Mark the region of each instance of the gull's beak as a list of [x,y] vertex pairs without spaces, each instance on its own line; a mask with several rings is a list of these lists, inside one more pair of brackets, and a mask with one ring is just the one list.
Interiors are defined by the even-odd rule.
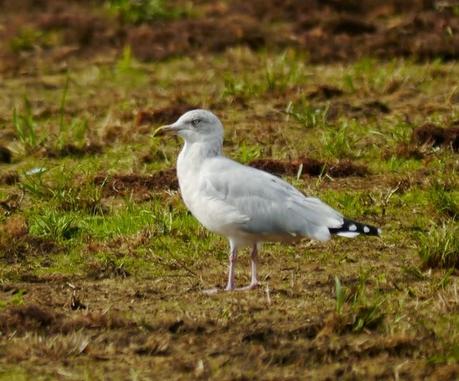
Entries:
[[170,134],[176,135],[181,129],[180,127],[174,124],[170,125],[165,125],[158,128],[154,131],[153,135],[154,137],[158,136],[162,136]]

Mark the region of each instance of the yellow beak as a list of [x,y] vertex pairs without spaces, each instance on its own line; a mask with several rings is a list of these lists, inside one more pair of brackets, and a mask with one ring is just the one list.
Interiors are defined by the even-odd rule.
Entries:
[[163,125],[165,126],[161,126],[154,131],[152,136],[154,137],[159,136],[163,136],[169,134],[174,134],[179,130],[172,125]]

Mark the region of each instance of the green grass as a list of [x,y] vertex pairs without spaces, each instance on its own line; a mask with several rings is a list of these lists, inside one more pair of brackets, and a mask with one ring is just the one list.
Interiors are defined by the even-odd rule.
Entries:
[[15,53],[25,52],[30,51],[36,49],[44,48],[48,48],[54,46],[60,42],[60,36],[56,33],[50,32],[46,32],[29,27],[25,27],[20,29],[19,31],[9,42],[10,49]]
[[367,292],[366,278],[359,278],[359,284],[352,290],[343,286],[337,276],[335,276],[336,313],[339,319],[335,329],[339,331],[349,329],[353,332],[360,332],[363,330],[371,330],[375,329],[382,323],[384,316],[384,312],[383,305],[385,301],[384,297],[378,296],[368,297]]
[[15,109],[13,111],[12,121],[15,131],[24,151],[25,154],[29,153],[37,148],[40,143],[40,139],[37,132],[38,126],[37,122],[34,117],[32,111],[31,103],[27,97],[25,97],[23,103],[23,110],[24,111],[20,112]]
[[433,205],[439,214],[444,215],[453,219],[459,219],[459,191],[454,189],[447,189],[444,184],[439,183],[439,182],[435,180],[429,193],[430,198]]
[[447,268],[459,266],[459,228],[456,222],[445,222],[440,225],[433,225],[425,235],[424,234],[419,236],[418,250],[420,258],[425,264],[431,267],[440,267]]
[[321,129],[327,127],[327,106],[323,107],[312,106],[308,104],[303,104],[303,102],[296,104],[289,102],[285,111],[287,115],[291,116],[295,120],[307,129],[312,128],[317,128]]
[[160,21],[164,21],[171,20],[183,17],[191,12],[191,7],[184,8],[182,7],[172,7],[164,0],[146,0],[142,1],[122,0],[107,0],[106,4],[109,10],[123,19],[127,23],[139,24],[143,22]]

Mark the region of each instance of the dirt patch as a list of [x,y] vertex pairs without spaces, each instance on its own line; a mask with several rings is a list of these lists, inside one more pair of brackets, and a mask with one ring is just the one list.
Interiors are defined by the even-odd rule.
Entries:
[[[421,147],[415,144],[405,143],[400,143],[395,150],[395,155],[400,158],[420,160],[424,158],[426,154],[425,150]],[[394,152],[390,150],[386,151],[383,158],[388,159],[392,156]]]
[[308,98],[316,100],[327,100],[344,95],[344,91],[340,88],[328,85],[322,85],[318,86],[307,94]]
[[341,100],[332,100],[327,109],[327,117],[331,120],[336,120],[341,116],[345,116],[349,118],[356,117],[354,118],[365,117],[369,118],[373,117],[377,117],[381,114],[387,114],[391,112],[391,109],[384,103],[378,100],[365,101],[361,103],[356,104],[352,104],[347,101]]
[[88,263],[87,267],[86,272],[87,277],[91,279],[98,279],[96,280],[115,278],[125,278],[131,275],[126,269],[123,264],[117,264],[113,259],[108,259],[101,262],[94,262]]
[[339,161],[335,163],[327,163],[316,159],[306,158],[302,158],[292,161],[283,161],[271,159],[257,159],[250,162],[249,165],[256,168],[278,175],[283,175],[296,176],[300,170],[302,175],[318,176],[328,174],[333,177],[340,177],[357,176],[362,177],[369,174],[368,168],[362,165],[358,165],[346,160]]
[[27,223],[24,217],[20,215],[14,215],[7,219],[3,227],[5,233],[9,235],[12,239],[16,239],[24,236],[28,234],[28,228]]
[[101,144],[95,143],[89,143],[85,145],[80,147],[73,144],[67,144],[60,148],[46,148],[44,151],[44,156],[51,158],[60,158],[70,156],[79,158],[88,155],[94,155],[103,153],[103,148]]
[[153,193],[157,191],[170,189],[174,190],[178,189],[178,182],[175,168],[170,168],[172,169],[162,170],[157,172],[152,175],[139,175],[135,174],[117,175],[97,175],[94,179],[94,183],[99,186],[102,186],[104,197],[115,196],[122,196],[132,194],[137,198],[143,200],[151,199]]
[[2,225],[0,231],[0,260],[9,264],[28,261],[30,257],[35,256],[47,257],[48,256],[58,252],[60,249],[59,245],[53,240],[48,238],[31,236],[28,232],[28,228],[25,220],[21,217],[15,217],[13,216],[8,219],[5,224]]
[[12,159],[12,154],[10,150],[6,147],[0,145],[0,163],[11,163]]
[[[457,56],[459,49],[459,38],[455,36],[447,36],[447,30],[457,30],[459,22],[450,9],[443,9],[435,8],[432,2],[425,2],[415,1],[409,2],[411,9],[400,9],[395,2],[387,3],[366,1],[362,3],[358,10],[354,7],[338,10],[339,4],[323,4],[298,20],[295,24],[294,30],[302,46],[308,47],[313,62],[330,62],[368,56],[374,56],[382,58],[399,57],[413,57],[423,60],[440,57],[446,60]],[[398,16],[398,22],[392,21]]]
[[[33,57],[59,62],[73,56],[84,57],[116,53],[129,44],[137,58],[146,61],[165,59],[173,56],[222,51],[236,45],[245,45],[252,49],[293,47],[307,50],[311,62],[330,62],[354,60],[363,57],[374,56],[382,58],[411,57],[421,60],[437,58],[449,60],[459,57],[459,20],[454,13],[454,7],[447,4],[438,7],[434,1],[411,0],[401,3],[395,0],[386,2],[376,0],[344,3],[335,1],[319,2],[304,2],[297,0],[281,2],[274,0],[263,2],[259,0],[251,2],[239,0],[227,3],[200,2],[194,5],[195,15],[167,20],[153,20],[131,24],[119,17],[111,17],[101,1],[96,3],[72,1],[64,2],[44,0],[38,4],[12,7],[6,2],[0,3],[1,20],[4,26],[0,32],[0,38],[6,42],[0,52],[3,70],[19,71],[21,67],[34,63]],[[171,6],[184,7],[179,1],[175,1]]]
[[368,332],[376,330],[383,320],[384,314],[378,310],[374,317],[364,322],[366,323],[364,327],[358,327],[358,325],[363,317],[369,317],[369,309],[366,307],[362,307],[358,310],[353,312],[347,311],[341,314],[338,314],[334,312],[324,318],[324,324],[321,330],[315,339],[319,339],[324,336],[329,336],[333,334],[337,334],[342,335],[348,333],[356,332],[364,329]]
[[0,207],[3,211],[6,216],[10,215],[19,209],[23,199],[23,194],[13,193],[8,195],[6,199],[2,200],[0,200]]
[[14,240],[3,234],[0,237],[0,260],[9,264],[27,261],[32,256],[48,256],[59,251],[60,249],[58,245],[53,240],[39,237],[35,237],[27,235]]
[[0,185],[13,185],[19,182],[20,178],[18,173],[13,171],[9,171],[11,172],[7,172],[0,175]]
[[147,340],[143,343],[137,346],[134,350],[136,354],[144,356],[153,356],[153,355],[157,356],[159,355],[163,356],[169,354],[169,340],[165,339],[159,339],[155,336],[149,336]]
[[361,361],[366,358],[371,359],[372,362],[377,362],[378,356],[382,355],[386,356],[403,358],[408,357],[415,357],[419,349],[419,345],[421,342],[433,344],[433,340],[426,338],[417,338],[404,335],[397,335],[384,337],[378,334],[368,335],[363,334],[360,339],[354,340],[351,335],[346,335],[340,336],[340,340],[336,344],[326,336],[321,336],[314,340],[306,349],[311,362],[321,363],[330,359],[345,361]]
[[452,127],[441,127],[432,123],[427,123],[415,128],[412,132],[410,141],[398,144],[395,150],[385,150],[383,157],[386,159],[390,158],[394,154],[399,157],[407,159],[412,159],[421,160],[431,153],[431,147],[446,147],[451,149],[455,152],[459,152],[459,127],[455,126],[453,122]]
[[421,145],[427,145],[437,147],[439,146],[450,147],[455,151],[459,151],[459,127],[453,127],[443,128],[431,123],[427,123],[423,125],[414,129],[412,135],[412,142]]
[[437,369],[436,369],[432,375],[432,379],[439,380],[454,380],[459,379],[459,365],[457,364],[450,364],[441,366]]
[[127,31],[127,42],[132,48],[134,53],[139,59],[147,61],[167,58],[179,54],[189,54],[199,51],[218,52],[235,45],[246,45],[253,49],[257,49],[265,45],[267,41],[267,36],[263,29],[263,25],[253,18],[242,14],[230,14],[223,18],[212,17],[196,20],[180,20],[154,26],[144,24]]
[[66,333],[79,330],[83,328],[90,329],[112,329],[132,327],[137,326],[132,322],[127,320],[115,314],[99,312],[91,312],[89,313],[83,313],[76,316],[65,319],[55,328],[61,332]]
[[45,331],[48,333],[68,333],[77,331],[81,329],[110,329],[125,328],[135,326],[135,324],[120,317],[109,313],[96,312],[84,313],[79,313],[73,316],[67,316],[62,312],[57,312],[38,304],[29,304],[9,307],[5,310],[0,312],[0,331],[4,334],[8,334],[14,332],[21,334],[32,331]]
[[356,36],[366,34],[371,34],[377,32],[377,27],[373,24],[365,21],[357,17],[349,15],[333,15],[329,18],[324,20],[321,26],[323,31],[329,34],[337,35],[344,34],[350,36]]
[[3,334],[14,331],[19,330],[23,332],[32,330],[33,331],[51,326],[59,317],[49,310],[35,304],[29,304],[31,305],[20,306],[9,308],[8,310],[1,313],[1,330]]
[[155,110],[142,110],[138,111],[135,117],[135,124],[137,127],[141,126],[145,124],[170,124],[174,122],[183,114],[188,111],[199,108],[198,106],[192,105],[180,99],[179,98],[176,102],[172,102],[170,106],[162,108]]

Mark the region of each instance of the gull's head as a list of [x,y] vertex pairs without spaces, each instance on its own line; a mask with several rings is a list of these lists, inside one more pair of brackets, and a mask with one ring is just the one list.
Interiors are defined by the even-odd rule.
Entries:
[[198,109],[189,111],[184,114],[173,124],[160,127],[155,131],[155,135],[170,134],[175,134],[181,136],[186,141],[192,143],[196,142],[213,141],[218,140],[220,143],[223,139],[223,127],[218,117],[209,111],[201,109]]

